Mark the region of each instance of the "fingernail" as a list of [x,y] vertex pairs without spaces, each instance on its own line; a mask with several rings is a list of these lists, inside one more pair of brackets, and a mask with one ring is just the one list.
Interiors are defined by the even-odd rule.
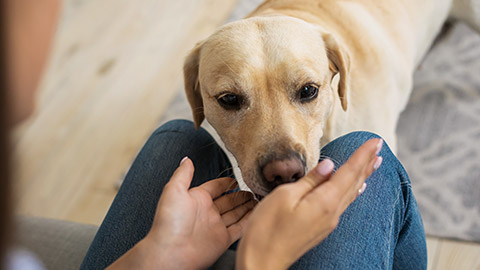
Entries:
[[360,194],[364,193],[365,190],[367,186],[366,182],[365,184],[364,182],[362,186],[358,191],[358,195],[362,195]]
[[181,160],[180,165],[183,163],[184,163],[184,160],[185,162],[188,158],[188,156],[186,156]]
[[374,154],[378,155],[380,152],[382,148],[383,144],[383,139],[379,139],[379,141],[377,145],[376,153]]
[[334,163],[329,159],[325,159],[317,165],[316,170],[319,175],[324,176],[328,175],[329,174],[333,171],[334,167]]
[[383,159],[380,155],[380,157],[377,157],[373,167],[374,170],[377,170],[380,166],[382,163]]

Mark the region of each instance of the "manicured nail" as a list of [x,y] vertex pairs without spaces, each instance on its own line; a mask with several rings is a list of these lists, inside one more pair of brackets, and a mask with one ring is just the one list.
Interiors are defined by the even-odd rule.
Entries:
[[383,139],[379,139],[379,141],[377,145],[376,152],[375,154],[378,155],[380,152],[382,148],[383,144]]
[[377,170],[380,166],[382,163],[383,159],[380,155],[380,157],[377,157],[373,167],[374,170]]
[[181,160],[180,165],[189,158],[186,156]]
[[333,171],[334,167],[334,163],[329,159],[325,159],[317,165],[316,170],[319,175],[324,176],[328,175],[329,174]]
[[358,195],[362,195],[360,194],[364,193],[365,190],[367,186],[366,182],[365,184],[364,182],[362,186],[358,191]]

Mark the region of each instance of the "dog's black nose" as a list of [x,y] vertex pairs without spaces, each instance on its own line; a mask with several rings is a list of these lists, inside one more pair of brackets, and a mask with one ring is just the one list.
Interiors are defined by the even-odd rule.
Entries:
[[261,170],[265,180],[272,185],[272,189],[279,185],[296,181],[305,175],[305,170],[304,166],[302,162],[299,158],[295,157],[290,157],[285,159],[279,160],[272,160],[265,164]]

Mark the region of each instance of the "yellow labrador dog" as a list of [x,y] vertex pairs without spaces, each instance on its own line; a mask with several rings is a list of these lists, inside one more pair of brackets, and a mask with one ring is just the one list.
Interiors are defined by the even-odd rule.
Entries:
[[207,39],[196,46],[187,58],[184,65],[185,88],[188,100],[192,108],[195,125],[197,129],[205,118],[212,125],[236,160],[241,171],[241,178],[255,194],[265,195],[280,184],[297,180],[318,163],[321,146],[341,135],[354,130],[367,130],[382,135],[392,148],[396,148],[395,130],[399,115],[406,105],[411,90],[414,70],[426,53],[448,17],[455,16],[465,20],[480,31],[480,0],[272,0],[266,1],[245,19],[225,25]]

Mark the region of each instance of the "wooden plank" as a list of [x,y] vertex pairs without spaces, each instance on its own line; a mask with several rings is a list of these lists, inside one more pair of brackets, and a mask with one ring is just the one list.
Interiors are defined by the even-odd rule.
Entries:
[[438,257],[437,256],[437,252],[439,249],[441,245],[441,243],[440,239],[433,237],[427,237],[426,241],[427,243],[428,261],[427,270],[433,270],[435,269],[434,266],[437,261]]
[[156,126],[163,112],[182,85],[182,69],[183,59],[195,43],[212,33],[214,29],[223,23],[233,8],[236,0],[136,0],[70,0],[65,2],[64,12],[56,39],[52,56],[38,96],[38,110],[34,116],[15,132],[15,156],[18,202],[18,213],[99,224],[115,195],[114,184],[128,167],[140,148]]
[[437,256],[437,261],[434,269],[443,270],[457,269],[474,270],[480,270],[480,245],[476,243],[463,242],[448,240],[443,240]]

